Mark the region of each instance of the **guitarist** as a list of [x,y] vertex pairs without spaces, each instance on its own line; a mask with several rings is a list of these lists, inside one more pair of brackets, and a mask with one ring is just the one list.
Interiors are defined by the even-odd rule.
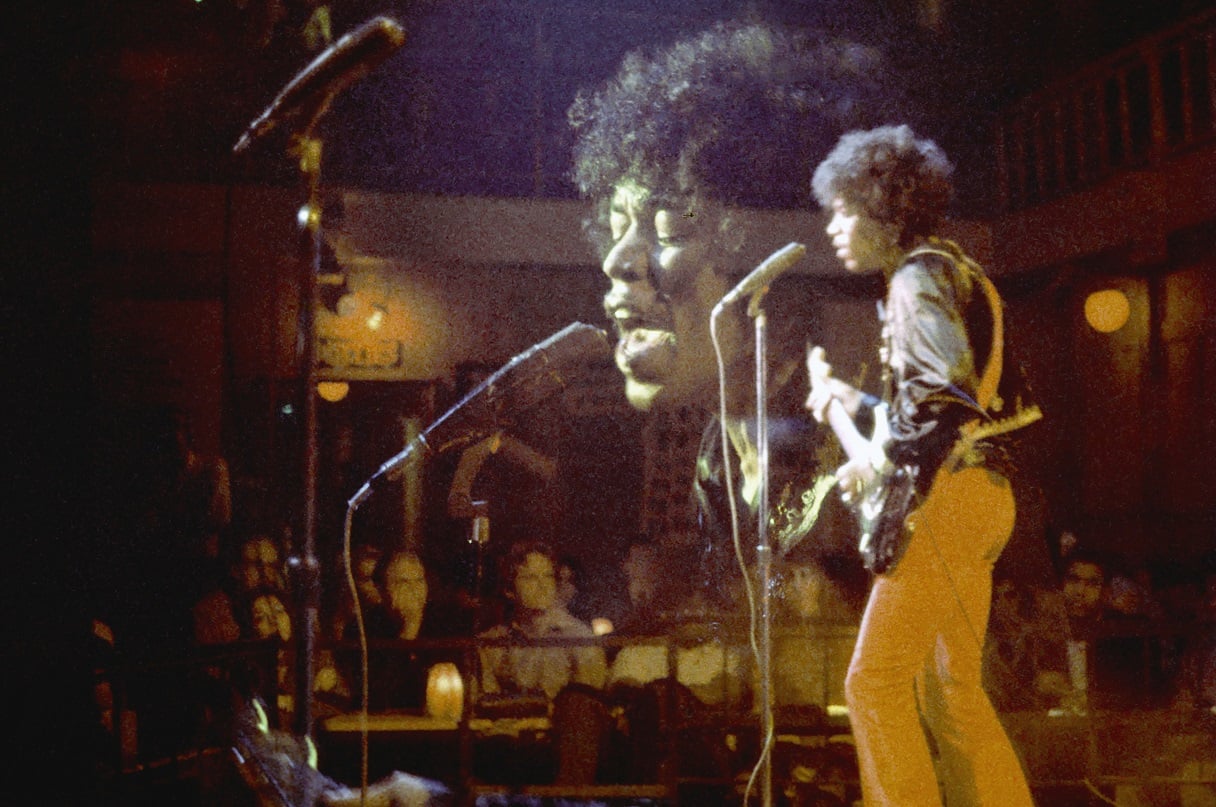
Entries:
[[[847,133],[815,171],[813,186],[818,201],[831,212],[827,233],[848,272],[883,272],[887,296],[880,307],[885,405],[832,377],[822,349],[812,348],[807,359],[812,384],[807,406],[818,421],[829,421],[851,459],[836,472],[841,495],[863,516],[863,556],[875,575],[846,682],[846,698],[857,748],[865,804],[916,807],[978,805],[1013,807],[1032,804],[1023,772],[981,683],[981,653],[988,620],[993,564],[1009,539],[1015,518],[1014,497],[1001,463],[1004,434],[1038,419],[1038,408],[1023,406],[1017,373],[1004,366],[1004,328],[1000,300],[982,270],[955,245],[931,237],[950,200],[952,166],[934,142],[917,138],[906,125]],[[882,438],[868,442],[856,425],[876,423]],[[940,793],[931,747],[936,748],[944,793]]]

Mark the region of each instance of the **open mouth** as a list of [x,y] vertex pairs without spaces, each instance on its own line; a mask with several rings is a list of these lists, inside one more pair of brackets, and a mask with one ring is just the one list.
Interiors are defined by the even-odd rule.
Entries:
[[676,344],[675,335],[666,316],[656,316],[659,312],[640,312],[621,306],[609,311],[618,334],[618,341],[615,353],[616,362],[621,371],[640,380],[661,380],[673,363]]

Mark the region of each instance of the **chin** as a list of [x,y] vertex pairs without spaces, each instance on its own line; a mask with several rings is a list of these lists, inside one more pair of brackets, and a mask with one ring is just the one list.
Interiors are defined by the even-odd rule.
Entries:
[[661,401],[664,386],[660,384],[640,381],[627,375],[625,381],[625,396],[632,407],[640,411],[649,411],[655,407],[656,400]]

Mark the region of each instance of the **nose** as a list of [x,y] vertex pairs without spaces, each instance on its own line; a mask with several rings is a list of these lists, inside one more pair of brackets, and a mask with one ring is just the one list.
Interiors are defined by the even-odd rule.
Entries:
[[825,228],[826,234],[830,237],[834,237],[840,230],[838,222],[839,216],[838,214],[833,214],[829,220]]
[[649,269],[648,262],[649,248],[645,240],[638,231],[638,226],[634,222],[617,241],[605,257],[603,263],[603,271],[612,280],[627,283],[633,283],[647,279]]

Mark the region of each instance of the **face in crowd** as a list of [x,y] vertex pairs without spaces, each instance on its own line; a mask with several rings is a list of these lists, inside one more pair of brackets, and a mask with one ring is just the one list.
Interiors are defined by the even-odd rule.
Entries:
[[278,595],[271,593],[265,593],[255,598],[252,604],[252,620],[254,635],[259,639],[268,639],[274,637],[284,642],[290,641],[292,635],[290,615]]
[[238,571],[238,582],[247,593],[262,589],[281,591],[284,587],[281,558],[278,548],[269,537],[260,536],[247,541],[242,548]]
[[389,605],[394,612],[406,619],[412,618],[420,619],[428,598],[428,586],[423,565],[418,557],[411,553],[399,553],[392,558],[385,569],[385,587]]
[[513,586],[514,601],[520,610],[533,612],[542,612],[553,608],[556,602],[556,573],[552,560],[542,552],[531,552],[526,554],[514,577]]
[[1096,615],[1099,609],[1103,592],[1104,574],[1102,567],[1096,563],[1084,560],[1075,560],[1068,566],[1063,583],[1063,593],[1066,609],[1071,617],[1087,617]]

